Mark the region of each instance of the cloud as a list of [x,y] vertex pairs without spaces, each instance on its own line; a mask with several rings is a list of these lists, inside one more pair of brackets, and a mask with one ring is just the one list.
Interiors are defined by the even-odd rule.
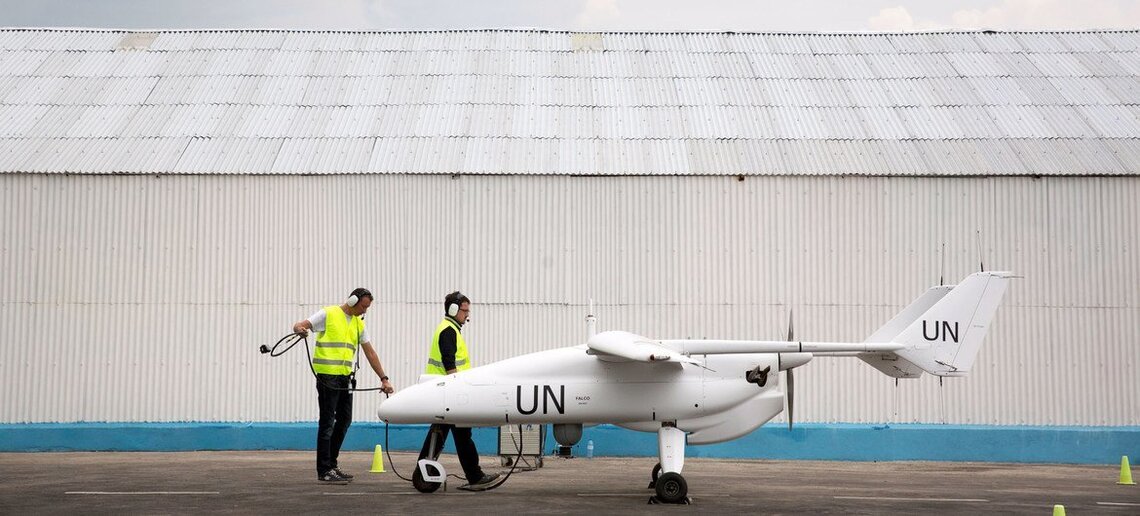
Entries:
[[1140,25],[1140,3],[1133,0],[1084,0],[1080,1],[1062,0],[995,0],[988,6],[977,8],[959,9],[950,13],[947,20],[916,18],[903,6],[884,8],[866,21],[871,30],[886,31],[917,31],[954,29],[1047,30],[1051,29],[1072,30],[1106,28],[1134,28]]
[[867,21],[870,29],[878,31],[901,32],[913,31],[934,30],[944,27],[931,21],[921,20],[916,20],[904,6],[898,6],[881,9],[878,14],[872,17]]
[[1135,2],[1115,0],[1084,0],[1080,1],[1058,0],[1003,0],[999,3],[983,9],[975,8],[955,11],[951,16],[953,25],[960,27],[1007,29],[1073,29],[1135,27],[1140,21],[1140,9]]
[[384,14],[382,0],[323,0],[319,2],[311,2],[304,0],[288,0],[269,7],[264,15],[264,24],[268,26],[292,28],[333,29],[374,29],[383,27],[380,22]]
[[575,18],[575,27],[579,29],[590,30],[598,30],[606,28],[621,18],[621,13],[616,0],[587,0],[583,9]]
[[887,8],[881,9],[879,13],[868,20],[871,29],[881,31],[904,31],[913,30],[914,20],[906,8],[901,6]]

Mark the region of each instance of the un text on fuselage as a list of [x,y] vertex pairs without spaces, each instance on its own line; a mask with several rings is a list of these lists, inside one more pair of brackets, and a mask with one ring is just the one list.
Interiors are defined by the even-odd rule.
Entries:
[[[565,414],[565,385],[559,385],[557,394],[551,385],[542,385],[541,406],[542,414],[549,414],[551,409],[555,410],[559,414]],[[528,409],[524,409],[524,386],[518,385],[516,388],[516,407],[519,413],[523,415],[530,415],[539,410],[540,386],[536,384],[529,390],[531,395]]]
[[[959,322],[955,321],[952,327],[950,323],[946,321],[932,321],[922,320],[922,333],[925,340],[932,341],[936,341],[940,340],[946,342],[948,338],[955,343],[959,342]],[[928,332],[928,322],[932,328]]]

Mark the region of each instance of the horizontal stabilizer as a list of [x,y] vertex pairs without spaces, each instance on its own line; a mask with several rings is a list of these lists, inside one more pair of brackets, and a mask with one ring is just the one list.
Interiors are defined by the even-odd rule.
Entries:
[[923,374],[923,369],[916,365],[902,358],[897,353],[861,353],[856,356],[878,370],[883,373],[894,378],[918,378]]

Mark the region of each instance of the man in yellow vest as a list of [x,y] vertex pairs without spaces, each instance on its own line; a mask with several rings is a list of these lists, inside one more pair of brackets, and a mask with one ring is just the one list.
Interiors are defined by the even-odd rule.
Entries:
[[[470,301],[466,296],[457,291],[449,294],[445,297],[445,316],[434,332],[425,373],[430,374],[452,374],[470,369],[472,365],[461,329],[468,319],[470,312]],[[428,458],[435,460],[441,452],[448,433],[452,434],[457,454],[468,483],[460,489],[478,491],[491,486],[493,481],[499,476],[497,473],[485,474],[479,465],[478,451],[473,441],[471,428],[456,427],[452,425],[432,424],[418,459]]]
[[337,460],[341,446],[352,420],[353,397],[351,389],[355,388],[353,360],[358,347],[362,349],[371,367],[381,380],[381,390],[387,394],[394,391],[365,330],[363,318],[373,300],[371,292],[363,288],[354,289],[344,304],[325,307],[309,317],[293,325],[293,331],[305,335],[311,330],[318,332],[311,365],[317,377],[316,387],[318,395],[319,413],[316,458],[317,477],[321,483],[346,484],[355,477],[339,469]]

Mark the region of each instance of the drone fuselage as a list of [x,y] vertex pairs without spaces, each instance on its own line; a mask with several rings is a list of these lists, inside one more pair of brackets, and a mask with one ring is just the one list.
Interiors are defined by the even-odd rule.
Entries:
[[[612,423],[637,430],[656,432],[665,422],[691,434],[690,444],[728,440],[750,432],[782,411],[784,391],[780,388],[778,354],[767,353],[693,356],[701,366],[691,364],[608,361],[589,354],[585,345],[523,355],[451,375],[426,377],[420,383],[406,388],[381,404],[379,411],[380,418],[391,423],[443,423],[461,426],[492,426],[529,423],[586,424]],[[747,380],[747,372],[771,367],[763,384]]]

